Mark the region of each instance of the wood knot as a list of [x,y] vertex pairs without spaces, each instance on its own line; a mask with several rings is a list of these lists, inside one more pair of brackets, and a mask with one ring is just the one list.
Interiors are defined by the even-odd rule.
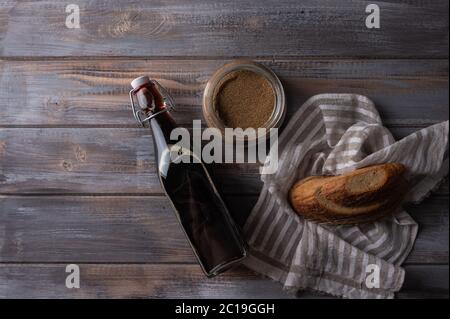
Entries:
[[264,28],[264,20],[259,17],[255,16],[251,16],[247,18],[245,22],[245,29],[254,31],[263,30]]
[[67,171],[72,171],[73,166],[71,162],[64,160],[63,160],[61,164],[63,168]]
[[76,159],[80,162],[85,162],[86,160],[86,151],[79,146],[76,146],[74,151]]
[[67,102],[59,98],[59,97],[54,96],[52,97],[48,97],[46,101],[46,105],[52,112],[56,113],[60,113],[60,115],[63,114],[68,107]]
[[108,33],[113,37],[119,38],[124,36],[129,33],[131,33],[138,23],[138,18],[139,14],[135,12],[125,12],[127,13],[118,14],[117,16],[109,28]]
[[4,141],[0,141],[0,155],[3,155],[5,153],[6,149],[6,142]]
[[114,38],[122,38],[129,35],[147,37],[157,37],[158,35],[166,33],[170,27],[170,23],[167,23],[171,17],[157,13],[152,13],[149,17],[148,15],[142,16],[139,12],[133,11],[129,11],[127,12],[116,13],[112,19],[112,23],[109,21],[99,27],[99,33],[102,35],[108,34],[107,35]]

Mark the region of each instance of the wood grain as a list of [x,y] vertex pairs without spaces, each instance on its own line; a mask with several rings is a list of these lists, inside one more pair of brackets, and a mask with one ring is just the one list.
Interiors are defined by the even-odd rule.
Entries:
[[[128,263],[197,263],[166,198],[161,196],[127,197],[34,196],[28,197],[9,196],[0,198],[0,262],[27,262],[40,263],[51,262]],[[420,232],[415,246],[406,263],[448,263],[449,218],[448,211],[448,198],[429,198],[423,204],[412,206],[407,209],[420,226]],[[253,196],[225,196],[225,200],[236,221],[242,226],[257,198]]]
[[[65,28],[65,1],[53,0],[31,1],[8,0],[0,2],[0,298],[315,298],[324,296],[309,292],[288,294],[277,284],[242,268],[208,281],[201,272],[156,177],[151,132],[137,128],[129,110],[128,93],[130,80],[142,74],[150,75],[167,87],[177,103],[176,121],[189,127],[193,119],[201,119],[201,100],[205,84],[217,68],[236,56],[256,59],[274,70],[282,81],[287,95],[288,118],[312,95],[331,92],[365,94],[374,101],[385,123],[399,139],[420,128],[448,119],[448,1],[394,0],[380,2],[381,29],[369,30],[364,26],[365,8],[371,1],[345,0],[340,1],[250,0],[192,0],[130,1],[80,0],[81,29]],[[406,283],[398,298],[448,298],[449,180],[421,205],[406,208],[420,225],[419,237],[407,262]],[[211,172],[235,219],[242,225],[255,202],[261,186],[257,165],[213,165]],[[69,263],[81,264],[81,288],[70,290],[65,287],[65,266]]]
[[[0,128],[0,194],[113,194],[161,194],[162,190],[156,173],[153,144],[150,130],[139,128],[132,129],[126,128]],[[259,164],[216,164],[209,167],[219,189],[227,194],[258,194],[262,186],[259,173]],[[401,128],[392,130],[396,136],[409,134],[417,129],[411,128]],[[448,188],[443,188],[438,192],[448,195]]]
[[[220,276],[210,279],[206,279],[197,265],[116,265],[94,264],[80,264],[80,289],[67,289],[65,285],[65,279],[68,274],[65,272],[66,264],[53,264],[49,265],[37,264],[2,264],[0,268],[0,298],[183,298],[218,298],[233,299],[238,297],[245,298],[316,298],[325,296],[309,291],[305,292],[301,291],[296,294],[283,291],[280,285],[270,280],[263,278],[243,268],[234,269]],[[396,295],[400,298],[448,298],[449,266],[407,266],[404,288]]]
[[[0,61],[0,126],[84,126],[135,127],[136,124],[130,112],[128,95],[131,80],[139,75],[146,74],[160,81],[172,94],[177,105],[177,111],[173,113],[180,125],[191,125],[193,119],[202,119],[201,105],[204,86],[214,72],[228,60],[156,60],[104,59],[97,60],[27,61]],[[287,119],[311,96],[322,93],[354,93],[367,95],[373,100],[387,125],[414,127],[428,125],[449,118],[448,99],[448,60],[278,60],[258,60],[272,69],[281,79],[286,92],[288,111]]]
[[[107,194],[163,194],[156,172],[153,144],[150,129],[108,128],[47,128],[43,129],[33,128],[0,128],[0,193],[5,194]],[[209,167],[220,190],[233,193],[258,193],[261,186],[258,164],[220,164]]]
[[448,57],[448,15],[442,14],[448,11],[448,1],[443,0],[426,2],[420,0],[400,1],[386,1],[379,4],[381,12],[381,29],[367,29],[365,25],[366,14],[365,10],[370,1],[342,0],[338,5],[332,0],[313,1],[309,0],[300,2],[292,0],[275,1],[267,0],[258,2],[234,0],[230,1],[148,1],[136,0],[124,2],[118,0],[110,1],[77,1],[81,12],[80,29],[66,29],[65,1],[42,1],[26,2],[14,0],[5,2],[0,9],[0,55],[7,56],[161,56],[168,57],[191,56],[274,56],[405,57]]
[[71,193],[78,192],[101,193],[162,193],[155,171],[152,142],[149,133],[138,129],[1,129],[0,134],[2,143],[1,166],[1,192],[20,193]]

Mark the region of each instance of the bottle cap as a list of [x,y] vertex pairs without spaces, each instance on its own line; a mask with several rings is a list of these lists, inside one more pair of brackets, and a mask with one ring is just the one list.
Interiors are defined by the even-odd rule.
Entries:
[[148,76],[141,76],[139,77],[134,79],[131,83],[132,88],[135,89],[145,84],[150,82],[150,80]]

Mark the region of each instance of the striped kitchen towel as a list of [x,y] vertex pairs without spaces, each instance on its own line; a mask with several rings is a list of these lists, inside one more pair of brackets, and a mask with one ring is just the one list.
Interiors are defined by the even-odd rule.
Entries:
[[[264,185],[258,200],[245,225],[244,231],[250,247],[250,256],[244,263],[251,269],[282,283],[285,288],[296,290],[309,288],[334,295],[349,298],[393,298],[395,292],[402,288],[405,272],[400,266],[411,251],[418,231],[418,224],[401,208],[394,214],[380,221],[354,226],[340,226],[320,225],[303,219],[292,210],[287,200],[287,193],[295,181],[310,175],[339,174],[369,165],[390,162],[401,162],[407,167],[406,177],[413,186],[407,196],[407,202],[420,202],[448,173],[448,143],[449,121],[423,129],[396,142],[390,132],[382,124],[381,119],[374,105],[367,97],[350,94],[323,94],[310,98],[292,118],[279,139],[278,151],[279,157],[277,170],[274,174],[262,175]],[[373,276],[369,278],[368,274],[379,275],[379,281]]]

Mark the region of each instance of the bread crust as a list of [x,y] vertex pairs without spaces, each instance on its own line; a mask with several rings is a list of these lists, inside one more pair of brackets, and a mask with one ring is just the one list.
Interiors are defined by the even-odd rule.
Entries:
[[389,163],[366,167],[338,176],[312,176],[299,181],[292,187],[289,193],[289,200],[294,210],[300,215],[308,219],[322,223],[341,224],[354,224],[373,221],[382,218],[396,209],[399,205],[406,191],[406,184],[403,177],[406,167],[399,163]]

